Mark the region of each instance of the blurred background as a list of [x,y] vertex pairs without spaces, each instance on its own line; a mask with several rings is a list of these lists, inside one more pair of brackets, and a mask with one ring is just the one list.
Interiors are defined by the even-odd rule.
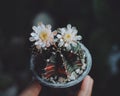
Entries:
[[13,3],[10,1],[5,0],[2,2],[0,2],[0,96],[17,96],[25,87],[31,83],[32,79],[31,73],[29,69],[31,48],[31,44],[28,39],[32,30],[32,26],[37,24],[37,22],[41,21],[46,24],[50,24],[53,26],[53,30],[59,27],[63,27],[69,24],[76,26],[79,31],[78,35],[79,34],[83,36],[83,40],[82,41],[92,54],[93,64],[92,68],[89,74],[94,80],[94,85],[93,92],[92,96],[120,96],[120,91],[119,93],[120,87],[120,11],[119,0],[17,0]]

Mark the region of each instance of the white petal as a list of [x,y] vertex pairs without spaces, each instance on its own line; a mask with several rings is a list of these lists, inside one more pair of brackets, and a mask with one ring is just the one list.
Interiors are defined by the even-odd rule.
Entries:
[[69,49],[70,51],[71,47],[70,44],[66,47],[68,51]]
[[55,42],[57,42],[59,40],[55,38],[54,41]]
[[64,42],[63,39],[60,39],[60,42]]
[[59,33],[57,36],[57,38],[61,38],[62,37]]
[[42,47],[40,45],[36,45],[36,48],[39,49]]
[[77,30],[76,27],[72,27],[72,30]]
[[35,31],[37,31],[37,28],[38,27],[34,26],[31,28]]
[[29,40],[31,41],[35,41],[34,37],[30,37]]
[[37,34],[32,32],[31,35],[32,37],[33,35],[33,37],[37,35]]
[[34,38],[35,40],[39,40],[39,36],[35,36]]
[[77,43],[73,42],[72,43],[72,44],[75,48],[77,45]]
[[49,29],[51,29],[52,26],[49,24],[45,26]]
[[78,31],[77,30],[73,30],[72,34],[73,33],[75,35],[76,35]]
[[63,46],[64,42],[59,42],[58,46],[60,47]]
[[67,27],[69,29],[71,29],[71,24],[68,24]]
[[41,47],[45,47],[46,46],[45,43],[41,43]]
[[36,33],[40,33],[42,29],[41,26],[38,26],[36,32]]
[[65,28],[60,28],[60,32],[63,36],[66,30],[65,29]]
[[70,44],[67,43],[66,42],[64,46],[66,47]]
[[82,38],[82,36],[78,35],[80,36],[76,36],[77,41],[78,40],[81,40]]
[[50,46],[50,42],[48,41],[46,44],[47,48],[48,47]]
[[43,24],[40,25],[42,29],[45,29],[45,25]]
[[36,41],[35,44],[36,45],[40,45],[41,42],[40,41]]

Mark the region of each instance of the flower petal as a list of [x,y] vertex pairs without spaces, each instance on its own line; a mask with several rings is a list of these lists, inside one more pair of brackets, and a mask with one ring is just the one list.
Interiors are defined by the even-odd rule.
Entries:
[[67,29],[71,29],[71,24],[68,24],[67,27]]
[[[31,33],[31,36],[33,36],[29,38],[31,42],[32,41],[36,41],[34,44],[39,47],[48,47],[53,44],[54,44],[54,37],[57,33],[57,31],[51,32],[51,25],[44,25],[43,23],[39,23],[38,26],[34,26],[31,28],[35,31]],[[39,37],[41,36],[44,38]]]
[[34,41],[35,41],[34,37],[30,37],[29,40],[33,42]]
[[73,30],[72,33],[74,35],[76,35],[78,31],[77,30]]
[[45,26],[42,22],[41,25],[40,25],[42,29],[45,29]]
[[68,51],[72,48],[71,47],[69,43],[67,47],[66,47]]
[[77,43],[73,42],[72,43],[72,44],[75,48],[77,45]]
[[80,36],[76,36],[77,41],[78,40],[81,40],[82,38],[82,36],[78,35]]
[[40,45],[40,43],[42,42],[39,41],[35,42],[35,45]]
[[37,50],[38,49],[41,49],[41,46],[40,45],[36,45]]
[[60,39],[61,42],[64,42],[63,39]]
[[37,27],[35,26],[33,26],[32,29],[36,32],[37,31]]
[[70,44],[67,43],[66,42],[64,46],[66,47]]
[[50,46],[50,42],[46,42],[46,47],[49,47]]
[[49,24],[45,26],[47,27],[45,28],[51,29],[53,27]]
[[61,47],[63,46],[64,42],[59,42],[58,46]]
[[61,38],[63,37],[59,34],[58,33],[57,38],[61,39],[59,38]]
[[39,39],[38,35],[34,37],[35,40],[39,40]]
[[33,36],[33,37],[37,35],[37,34],[33,32],[32,31],[31,36]]
[[47,45],[45,43],[41,43],[41,47],[45,47]]
[[66,31],[66,29],[64,28],[60,28],[60,32],[58,33],[61,33],[63,36]]

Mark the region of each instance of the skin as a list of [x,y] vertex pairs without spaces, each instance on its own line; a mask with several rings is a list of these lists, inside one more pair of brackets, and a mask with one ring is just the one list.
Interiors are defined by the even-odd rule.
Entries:
[[[81,86],[79,91],[78,92],[77,96],[91,96],[92,93],[93,83],[94,82],[92,78],[88,75],[84,78],[84,79]],[[32,84],[22,92],[19,96],[38,96],[41,91],[42,87],[38,82],[35,82]]]

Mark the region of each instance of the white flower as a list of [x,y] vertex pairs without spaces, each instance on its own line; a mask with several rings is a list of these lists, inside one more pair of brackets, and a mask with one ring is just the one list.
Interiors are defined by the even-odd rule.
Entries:
[[51,32],[51,25],[45,25],[41,23],[37,26],[33,26],[32,29],[34,30],[31,34],[32,37],[29,38],[29,40],[33,42],[34,41],[36,42],[34,43],[36,46],[36,48],[40,49],[42,47],[43,48],[48,47],[53,44],[54,44],[54,37],[56,34],[55,30],[54,32]]
[[59,31],[60,34],[57,35],[57,37],[59,41],[58,42],[58,46],[61,47],[62,47],[62,46],[67,48],[69,51],[71,49],[71,45],[76,46],[77,46],[77,41],[82,39],[82,38],[79,34],[77,37],[77,32],[78,32],[76,28],[75,27],[71,27],[70,23],[69,25],[68,23],[67,28],[60,28]]

